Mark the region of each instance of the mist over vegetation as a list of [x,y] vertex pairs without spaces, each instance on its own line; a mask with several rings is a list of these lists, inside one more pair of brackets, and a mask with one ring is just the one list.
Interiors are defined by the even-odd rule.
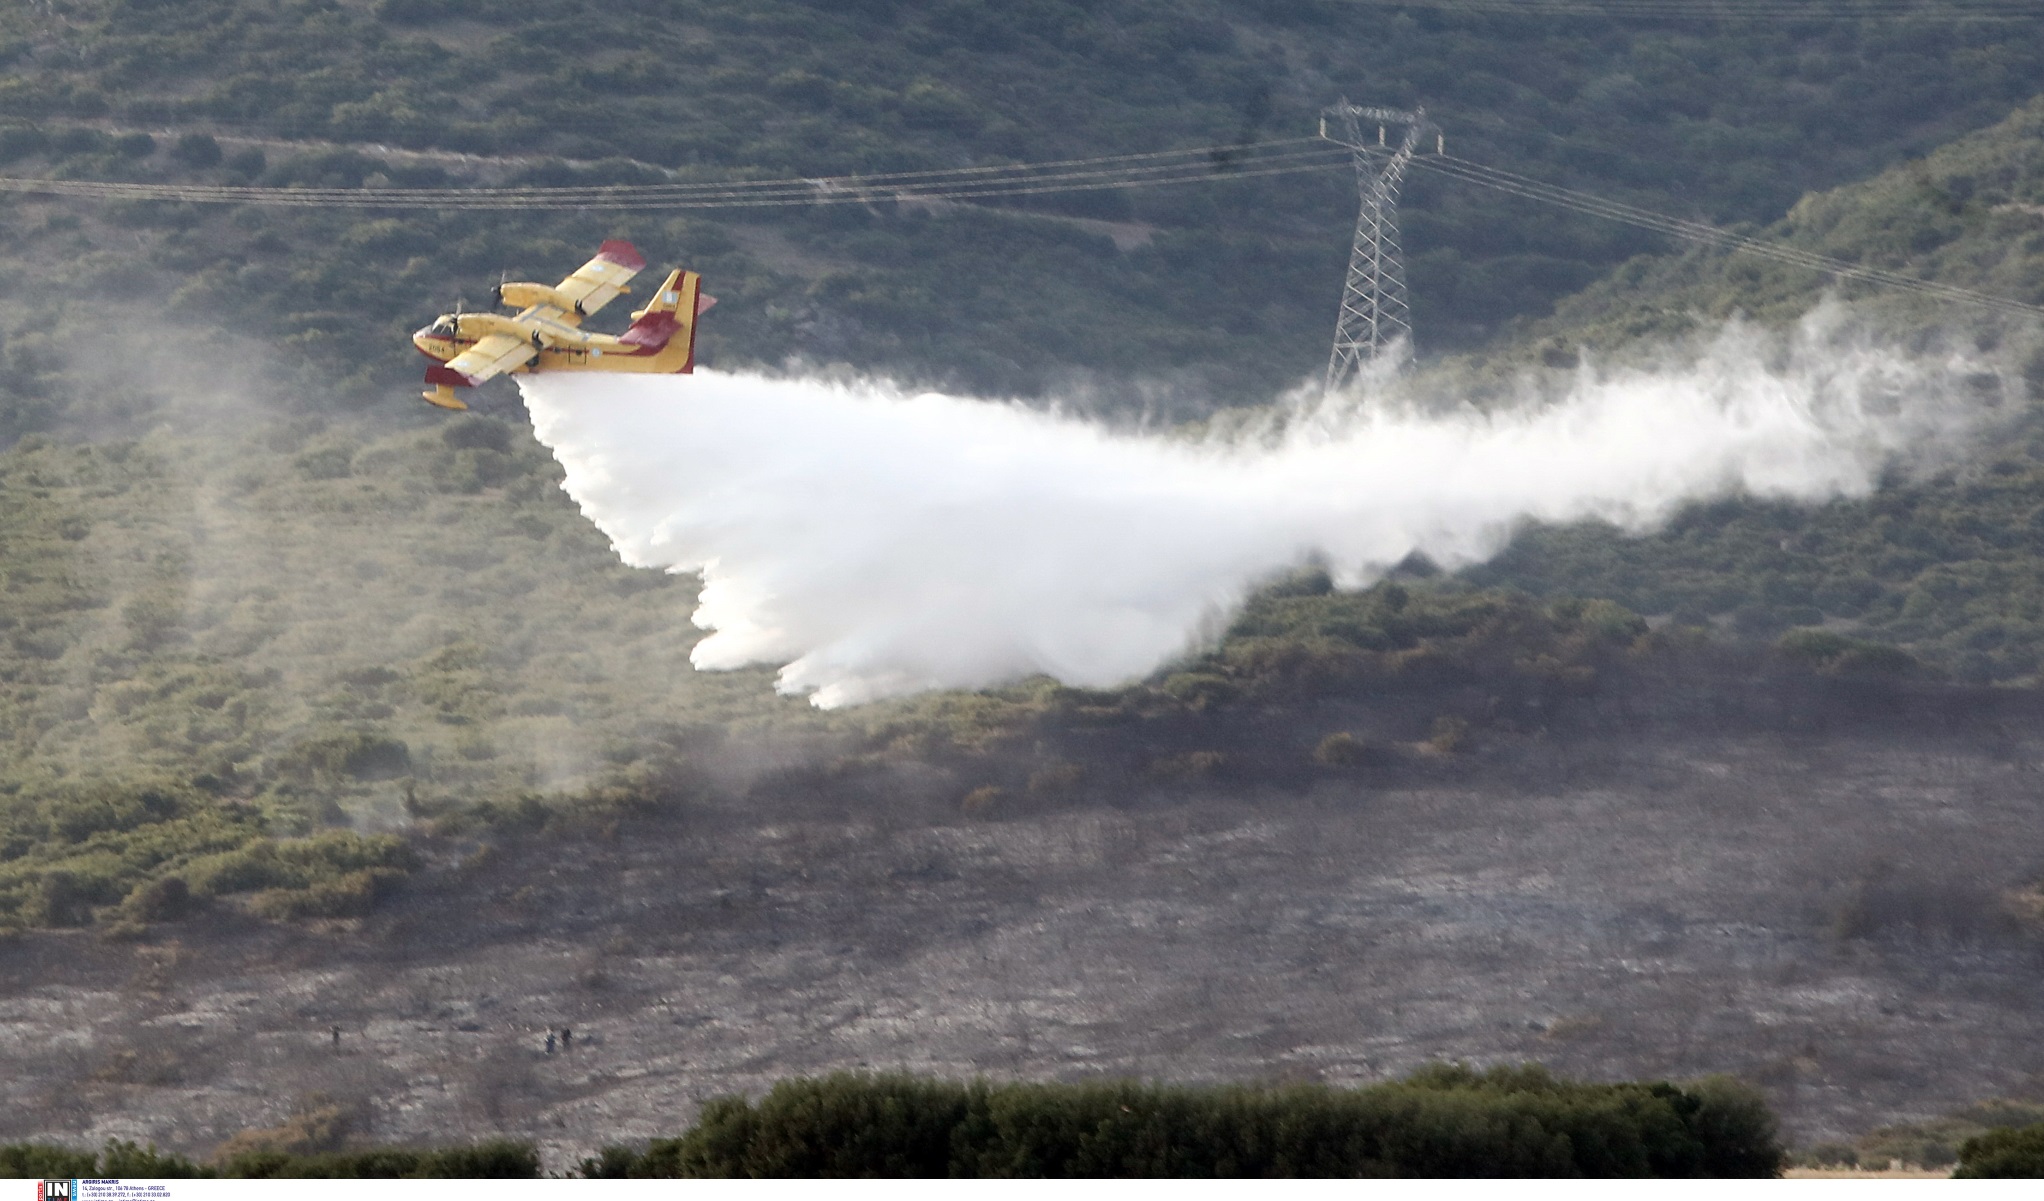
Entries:
[[1883,346],[1834,306],[1778,340],[1739,326],[1655,368],[1576,373],[1568,390],[1485,415],[1466,408],[1430,414],[1384,385],[1297,405],[1267,428],[1197,441],[1131,433],[1012,405],[705,371],[685,380],[636,377],[521,379],[537,436],[563,464],[565,490],[630,564],[702,576],[695,624],[713,632],[690,655],[699,669],[775,665],[780,689],[831,708],[935,688],[996,686],[1039,674],[1076,687],[1124,686],[1203,646],[1257,585],[1318,562],[1346,589],[1374,583],[1410,559],[1456,569],[1489,559],[1524,522],[1594,519],[1634,533],[1660,526],[1686,504],[1733,494],[1803,504],[1870,493],[1879,474],[1959,455],[2002,397],[1976,397],[1960,382],[1989,363],[1918,361]]

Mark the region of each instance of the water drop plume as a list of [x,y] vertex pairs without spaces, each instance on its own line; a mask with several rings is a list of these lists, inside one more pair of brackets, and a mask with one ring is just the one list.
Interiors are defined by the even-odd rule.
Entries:
[[931,688],[986,686],[1041,672],[1074,685],[1107,686],[1142,676],[1191,648],[1261,581],[1305,562],[1325,563],[1342,587],[1364,586],[1416,551],[1450,569],[1496,554],[1520,522],[1602,519],[1634,531],[1652,528],[1686,502],[1735,492],[1804,501],[1869,493],[1885,465],[1923,445],[1949,442],[1966,421],[1962,363],[1887,350],[1821,312],[1784,335],[1734,325],[1669,365],[1580,371],[1559,394],[1487,413],[1344,402],[1298,406],[1251,432],[1195,439],[1127,431],[1041,409],[861,384],[702,371],[691,377],[542,376],[521,381],[537,434],[565,467],[565,488],[629,564],[702,574],[695,624],[712,632],[692,652],[698,669],[780,664],[779,687],[828,708]]

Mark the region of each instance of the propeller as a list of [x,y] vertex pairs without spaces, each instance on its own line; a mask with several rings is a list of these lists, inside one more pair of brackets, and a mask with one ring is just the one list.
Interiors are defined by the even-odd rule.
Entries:
[[508,271],[500,271],[500,281],[492,290],[492,307],[502,307],[504,303],[503,297],[505,284],[508,280]]

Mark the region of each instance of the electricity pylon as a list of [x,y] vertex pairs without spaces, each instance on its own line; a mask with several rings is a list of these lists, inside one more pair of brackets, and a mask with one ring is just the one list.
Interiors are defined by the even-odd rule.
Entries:
[[[1425,133],[1434,131],[1439,149],[1440,133],[1425,116],[1424,108],[1408,111],[1352,105],[1346,99],[1322,112],[1319,136],[1350,148],[1358,181],[1360,204],[1347,276],[1326,377],[1325,390],[1334,392],[1402,337],[1409,346],[1412,335],[1397,222],[1397,201],[1404,171]],[[1387,127],[1404,129],[1395,152],[1386,144]],[[1374,144],[1366,140],[1363,130],[1370,124],[1377,125]]]

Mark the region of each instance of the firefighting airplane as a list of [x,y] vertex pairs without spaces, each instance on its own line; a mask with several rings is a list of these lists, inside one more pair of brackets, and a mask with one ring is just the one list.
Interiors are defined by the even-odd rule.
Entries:
[[625,285],[647,262],[628,241],[604,241],[595,257],[555,287],[530,282],[504,282],[493,292],[496,304],[520,310],[515,316],[484,312],[446,314],[413,335],[414,346],[436,362],[424,374],[432,389],[422,394],[429,403],[456,411],[468,408],[452,389],[470,387],[499,374],[564,371],[597,371],[675,374],[693,372],[696,318],[717,302],[700,291],[700,275],[679,268],[668,275],[646,307],[633,313],[631,327],[617,336],[581,330],[581,320],[629,289]]

